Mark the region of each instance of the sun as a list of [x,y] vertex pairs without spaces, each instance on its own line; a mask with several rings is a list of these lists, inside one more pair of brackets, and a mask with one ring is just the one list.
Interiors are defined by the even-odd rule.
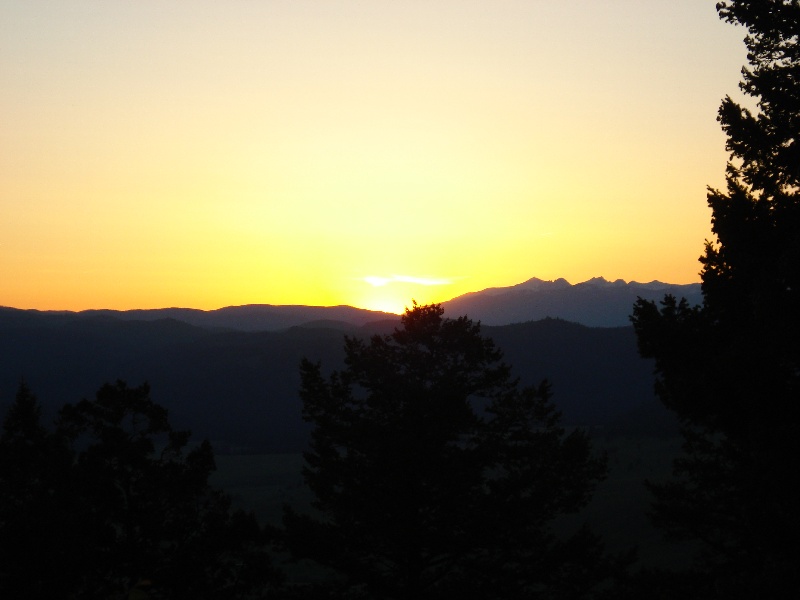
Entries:
[[400,315],[404,313],[405,307],[401,307],[396,301],[386,299],[388,300],[379,300],[373,301],[363,307],[369,310]]
[[401,314],[416,301],[420,304],[425,304],[442,301],[446,289],[453,281],[445,278],[426,278],[403,275],[377,276],[370,275],[360,279],[361,283],[369,285],[360,286],[359,295],[360,301],[358,305],[367,309],[397,314]]
[[411,297],[406,297],[404,290],[398,290],[397,286],[386,283],[377,283],[373,281],[367,281],[370,286],[364,286],[360,294],[360,300],[359,305],[370,310],[385,312],[395,314],[403,314],[406,306],[412,303]]

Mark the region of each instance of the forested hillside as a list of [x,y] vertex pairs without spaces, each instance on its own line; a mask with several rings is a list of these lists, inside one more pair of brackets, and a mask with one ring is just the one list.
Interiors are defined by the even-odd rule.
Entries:
[[[193,430],[195,436],[212,439],[218,451],[295,451],[305,447],[308,432],[300,417],[298,365],[303,357],[322,362],[329,369],[341,367],[343,326],[294,327],[280,332],[225,332],[193,326],[171,318],[153,321],[122,320],[105,315],[79,319],[51,314],[0,310],[0,410],[9,405],[22,378],[36,391],[48,419],[60,405],[92,395],[100,383],[122,379],[133,385],[149,381],[154,400],[168,408],[172,418]],[[547,377],[553,384],[554,403],[564,412],[565,423],[606,427],[636,410],[659,410],[652,394],[651,363],[638,357],[632,328],[591,328],[555,319],[499,327],[484,327],[485,334],[493,338],[524,383],[536,383]],[[386,321],[350,328],[349,334],[362,336],[391,331],[398,322]]]

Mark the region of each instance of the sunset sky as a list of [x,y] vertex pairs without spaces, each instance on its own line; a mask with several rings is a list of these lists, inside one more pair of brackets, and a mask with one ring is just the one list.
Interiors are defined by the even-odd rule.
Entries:
[[411,301],[442,301],[469,291],[516,284],[532,277],[580,282],[593,277],[678,283],[698,282],[698,257],[710,232],[705,186],[722,186],[727,155],[715,111],[726,93],[738,97],[744,31],[719,21],[712,0],[330,0],[135,0],[4,0],[0,5],[0,306],[53,309],[189,307],[207,309],[251,303],[338,305],[399,311]]

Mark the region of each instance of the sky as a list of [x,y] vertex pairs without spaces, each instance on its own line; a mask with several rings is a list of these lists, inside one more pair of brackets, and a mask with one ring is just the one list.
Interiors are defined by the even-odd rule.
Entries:
[[715,116],[724,95],[736,96],[745,53],[742,30],[719,20],[712,0],[247,0],[92,0],[3,0],[0,4],[0,306],[54,310],[157,308],[175,306],[209,309],[242,304],[348,305],[399,312],[412,301],[440,302],[470,291],[517,284],[533,277],[581,282],[592,277],[677,283],[699,282],[699,257],[711,233],[705,188],[724,186],[725,140]]

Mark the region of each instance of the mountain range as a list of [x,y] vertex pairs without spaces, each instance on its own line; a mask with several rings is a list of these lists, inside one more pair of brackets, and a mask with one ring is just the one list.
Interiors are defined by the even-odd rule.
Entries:
[[545,318],[558,318],[595,327],[611,327],[628,325],[633,305],[638,297],[659,302],[666,295],[686,298],[692,306],[703,302],[700,283],[678,285],[652,281],[648,283],[626,282],[622,280],[609,281],[599,276],[584,282],[573,285],[564,279],[549,281],[533,278],[523,283],[508,287],[490,288],[460,296],[444,303],[446,310],[452,314],[467,314],[472,318],[488,325],[501,325]]
[[[442,303],[448,315],[465,315],[486,325],[504,325],[550,318],[557,318],[594,327],[612,327],[628,325],[632,307],[638,297],[658,302],[667,294],[685,298],[692,304],[700,304],[702,300],[700,284],[670,284],[654,281],[647,283],[612,281],[598,277],[573,285],[564,279],[549,281],[533,278],[514,286],[489,288],[465,294]],[[396,319],[395,314],[343,306],[323,307],[319,306],[257,304],[227,307],[208,311],[186,308],[145,309],[121,311],[116,310],[52,311],[18,310],[0,307],[4,320],[13,319],[23,323],[34,320],[53,323],[74,320],[111,318],[129,321],[149,321],[172,319],[202,328],[223,331],[277,331],[296,326],[320,326],[344,329],[363,326],[371,322]]]
[[[0,308],[0,416],[10,404],[22,378],[40,399],[46,419],[51,419],[61,405],[91,396],[104,382],[123,379],[133,386],[148,380],[154,400],[168,408],[174,427],[191,429],[198,438],[210,438],[219,452],[298,451],[307,444],[308,429],[301,417],[298,364],[303,357],[322,362],[326,372],[343,366],[343,334],[363,337],[390,332],[398,325],[399,316],[347,307],[247,306],[208,311],[181,309],[63,312]],[[505,358],[525,385],[547,379],[553,384],[554,399],[567,424],[594,427],[621,427],[627,422],[649,427],[670,422],[653,395],[652,362],[639,358],[632,326],[624,324],[637,295],[657,299],[668,293],[694,298],[696,287],[613,282],[597,279],[572,286],[563,280],[548,282],[533,279],[518,286],[485,290],[445,302],[445,317],[465,314],[483,323],[482,331],[504,351]]]

